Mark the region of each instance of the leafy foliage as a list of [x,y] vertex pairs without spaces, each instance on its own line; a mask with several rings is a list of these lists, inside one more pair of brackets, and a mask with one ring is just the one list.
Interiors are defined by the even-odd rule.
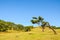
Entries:
[[16,30],[23,30],[24,28],[24,26],[20,24],[17,24],[16,26]]
[[8,31],[7,30],[8,28],[5,21],[1,20],[0,21],[0,32]]
[[24,29],[25,32],[32,31],[30,30],[34,27],[32,26],[25,26]]
[[30,30],[34,27],[32,26],[24,26],[21,24],[16,24],[12,22],[8,22],[3,20],[0,20],[0,32],[4,32],[8,30],[11,30],[22,31],[24,30],[25,32],[28,31],[32,31]]

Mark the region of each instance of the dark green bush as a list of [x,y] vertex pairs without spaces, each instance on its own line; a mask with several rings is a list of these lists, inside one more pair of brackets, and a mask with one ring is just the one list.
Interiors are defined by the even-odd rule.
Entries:
[[31,28],[29,27],[24,27],[24,31],[26,32],[31,31]]

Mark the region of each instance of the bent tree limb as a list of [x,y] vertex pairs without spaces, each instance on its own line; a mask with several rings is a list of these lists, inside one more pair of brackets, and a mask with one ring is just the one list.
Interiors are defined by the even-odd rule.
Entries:
[[51,30],[52,28],[52,31],[55,33],[53,34],[58,34],[56,32],[52,27],[48,26]]

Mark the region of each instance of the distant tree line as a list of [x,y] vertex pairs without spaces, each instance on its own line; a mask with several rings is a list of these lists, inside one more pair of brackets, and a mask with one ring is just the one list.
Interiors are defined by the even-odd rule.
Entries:
[[60,29],[60,27],[52,26],[51,27],[55,29]]
[[28,32],[26,31],[32,31],[30,30],[34,27],[32,26],[24,26],[21,24],[16,24],[12,22],[8,22],[3,20],[0,20],[0,32],[4,32],[10,30],[22,31]]

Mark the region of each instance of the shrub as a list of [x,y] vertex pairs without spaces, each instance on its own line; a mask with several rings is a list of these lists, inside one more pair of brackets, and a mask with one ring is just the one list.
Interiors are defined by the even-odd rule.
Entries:
[[24,31],[26,32],[31,31],[31,28],[29,27],[24,27]]

